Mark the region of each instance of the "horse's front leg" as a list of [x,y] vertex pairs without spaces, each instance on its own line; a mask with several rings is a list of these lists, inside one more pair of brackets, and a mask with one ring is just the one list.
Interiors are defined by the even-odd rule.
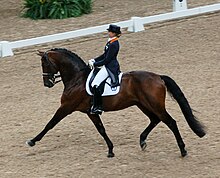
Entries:
[[26,144],[30,146],[34,146],[36,142],[41,140],[46,133],[50,130],[65,117],[69,114],[72,113],[66,108],[68,107],[62,106],[56,111],[56,113],[55,114],[45,127],[36,137],[32,139],[27,141]]
[[108,149],[108,153],[107,157],[114,157],[113,149],[113,145],[111,141],[107,135],[105,131],[105,129],[101,120],[99,116],[100,115],[88,114],[89,118],[91,119],[98,131],[102,136],[106,142],[109,150]]

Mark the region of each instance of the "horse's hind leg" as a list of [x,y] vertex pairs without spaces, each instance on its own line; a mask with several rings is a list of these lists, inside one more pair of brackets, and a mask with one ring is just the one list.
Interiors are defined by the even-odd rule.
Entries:
[[140,139],[140,146],[142,150],[146,150],[145,149],[147,145],[145,139],[146,141],[147,137],[151,131],[155,128],[160,121],[160,120],[155,114],[151,113],[148,111],[144,107],[139,105],[138,107],[145,115],[149,117],[150,121],[150,123],[142,133],[141,132]]
[[185,145],[183,141],[178,128],[175,120],[165,111],[163,115],[160,117],[162,117],[162,121],[170,128],[174,135],[177,141],[177,143],[179,147],[182,157],[186,156],[187,155],[187,151],[185,149]]
[[[146,139],[148,135],[153,129],[160,121],[164,122],[171,130],[175,136],[176,139],[181,152],[181,154],[183,157],[187,155],[187,151],[185,149],[185,145],[183,141],[179,131],[175,120],[168,114],[163,105],[156,105],[158,106],[153,108],[155,108],[154,112],[150,112],[144,105],[140,105],[138,106],[144,114],[148,116],[151,121],[147,128],[141,133],[140,138],[140,145],[143,151],[145,149],[146,145],[145,139]],[[161,109],[162,108],[164,109]]]
[[148,112],[142,108],[140,107],[139,107],[150,119],[151,121],[147,128],[141,133],[140,138],[140,145],[143,151],[146,147],[146,143],[145,141],[148,135],[159,122],[162,121],[170,128],[174,135],[177,141],[177,143],[179,147],[182,157],[186,156],[187,155],[187,151],[185,149],[185,145],[183,141],[178,128],[176,122],[166,111],[159,117],[152,113]]
[[88,114],[89,118],[91,119],[98,131],[104,139],[106,141],[109,151],[108,150],[108,155],[109,159],[110,157],[114,157],[113,149],[113,145],[111,141],[107,135],[105,131],[105,129],[99,116],[100,115]]

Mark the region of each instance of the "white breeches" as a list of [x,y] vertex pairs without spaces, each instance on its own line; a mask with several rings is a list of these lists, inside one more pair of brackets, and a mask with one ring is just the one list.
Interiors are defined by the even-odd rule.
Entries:
[[91,85],[93,88],[96,84],[98,87],[101,83],[103,81],[109,76],[105,66],[102,66],[100,70],[95,77]]

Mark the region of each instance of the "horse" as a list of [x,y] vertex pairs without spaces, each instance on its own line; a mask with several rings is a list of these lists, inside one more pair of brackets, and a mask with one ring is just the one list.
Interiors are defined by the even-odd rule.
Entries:
[[[123,73],[123,74],[120,86],[120,90],[118,94],[113,96],[102,97],[103,103],[103,108],[104,112],[121,110],[135,105],[150,119],[150,123],[140,135],[140,140],[139,144],[143,151],[147,147],[146,140],[148,135],[161,121],[168,126],[174,135],[182,157],[186,157],[187,153],[183,140],[181,136],[175,120],[170,115],[166,110],[165,105],[166,91],[176,100],[189,126],[198,137],[203,137],[206,133],[204,125],[195,117],[188,101],[175,81],[170,76],[156,74],[151,72],[143,71],[131,71]],[[92,97],[86,93],[85,83],[91,70],[87,64],[76,54],[64,48],[55,48],[47,51],[46,52],[38,51],[38,54],[41,58],[44,86],[50,88],[54,86],[57,83],[56,78],[59,72],[64,88],[61,98],[61,104],[52,118],[38,135],[32,139],[27,141],[27,145],[33,146],[44,137],[46,133],[50,130],[64,118],[75,111],[79,111],[88,115],[91,120],[100,134],[104,139],[108,147],[108,152],[107,157],[114,157],[113,144],[106,132],[103,124],[99,115],[90,113],[91,103]]]

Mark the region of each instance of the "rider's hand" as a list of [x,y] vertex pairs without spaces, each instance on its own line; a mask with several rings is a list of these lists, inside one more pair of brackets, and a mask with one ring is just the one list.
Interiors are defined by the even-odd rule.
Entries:
[[94,68],[94,64],[95,60],[94,59],[90,59],[88,62],[90,68],[93,69]]

